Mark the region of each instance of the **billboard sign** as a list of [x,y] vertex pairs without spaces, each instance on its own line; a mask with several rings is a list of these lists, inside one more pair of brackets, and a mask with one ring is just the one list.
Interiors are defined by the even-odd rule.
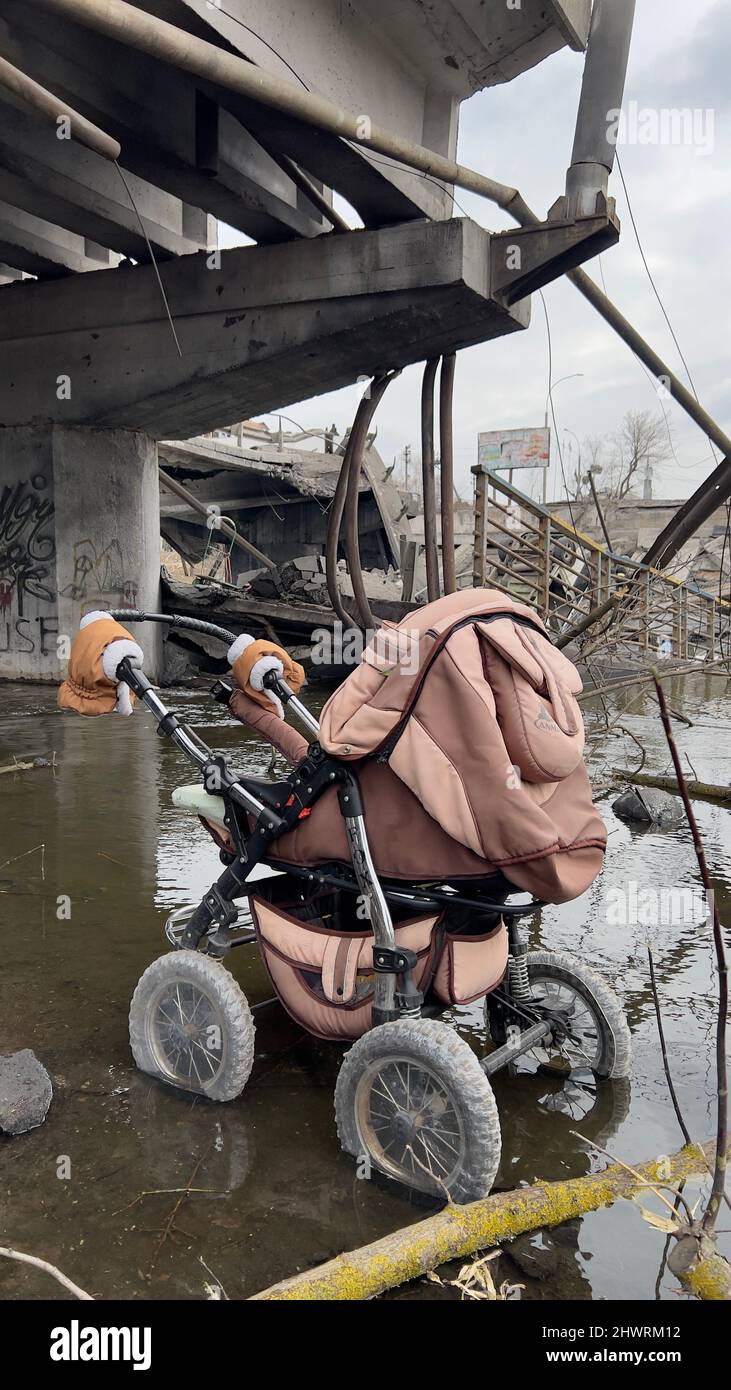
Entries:
[[478,463],[489,470],[538,468],[547,469],[549,465],[550,449],[550,427],[530,428],[481,432],[478,436]]

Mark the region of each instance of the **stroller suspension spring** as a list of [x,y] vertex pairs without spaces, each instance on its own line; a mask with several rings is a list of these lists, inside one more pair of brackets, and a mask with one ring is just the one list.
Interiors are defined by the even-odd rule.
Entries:
[[404,1003],[406,996],[397,992],[396,997],[396,1003],[398,1010],[398,1015],[400,1019],[420,1019],[422,1015],[421,999],[417,1002],[408,1004]]
[[516,1002],[526,1002],[530,1000],[531,994],[527,963],[528,946],[524,936],[517,926],[512,935],[509,962],[509,979],[511,995]]

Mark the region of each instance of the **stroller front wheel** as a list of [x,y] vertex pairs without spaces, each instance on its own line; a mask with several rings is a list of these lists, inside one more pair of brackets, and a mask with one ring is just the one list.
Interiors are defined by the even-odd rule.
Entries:
[[154,961],[141,976],[131,1002],[129,1020],[130,1045],[136,1065],[143,1071],[182,1089],[222,1102],[234,1099],[243,1089],[249,1077],[254,1061],[254,1025],[249,1005],[237,982],[219,961],[193,950],[172,951]]
[[435,1021],[406,1019],[379,1025],[360,1038],[344,1057],[335,1091],[336,1124],[342,1147],[367,1168],[371,1166],[409,1187],[463,1203],[484,1196],[490,1191],[499,1166],[501,1147],[499,1118],[492,1089],[473,1051],[448,1025]]

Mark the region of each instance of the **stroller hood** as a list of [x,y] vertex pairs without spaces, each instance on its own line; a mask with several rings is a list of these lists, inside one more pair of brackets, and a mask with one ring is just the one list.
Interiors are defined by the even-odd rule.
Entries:
[[321,720],[321,746],[340,759],[375,759],[388,766],[452,840],[530,891],[545,891],[547,882],[555,879],[554,901],[581,894],[599,871],[607,834],[594,806],[583,760],[584,730],[577,699],[582,684],[575,666],[551,644],[542,622],[532,610],[497,590],[473,590],[451,595],[410,614],[398,626],[385,626],[375,634],[360,665],[326,703]]

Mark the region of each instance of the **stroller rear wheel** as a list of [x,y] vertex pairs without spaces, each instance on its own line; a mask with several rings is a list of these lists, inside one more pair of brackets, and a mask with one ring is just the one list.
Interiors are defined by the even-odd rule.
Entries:
[[[525,1001],[532,1013],[555,1020],[554,1036],[524,1055],[546,1067],[563,1066],[567,1071],[590,1070],[598,1079],[625,1078],[629,1074],[631,1058],[631,1035],[620,999],[605,979],[596,971],[569,955],[541,950],[525,955],[531,999]],[[487,996],[486,1007],[492,1033],[491,1000]]]
[[254,1024],[246,998],[228,970],[217,960],[190,949],[170,952],[154,961],[143,973],[131,1001],[129,1020],[130,1046],[138,1068],[186,1091],[201,1094],[214,1101],[228,1101],[238,1096],[249,1078],[254,1058]]
[[489,1083],[471,1049],[448,1025],[434,1021],[405,1019],[377,1026],[358,1040],[344,1058],[335,1090],[335,1109],[338,1134],[343,1148],[359,1160],[365,1160],[388,1176],[412,1188],[466,1203],[489,1193],[499,1165],[501,1147],[500,1126],[495,1100]]

